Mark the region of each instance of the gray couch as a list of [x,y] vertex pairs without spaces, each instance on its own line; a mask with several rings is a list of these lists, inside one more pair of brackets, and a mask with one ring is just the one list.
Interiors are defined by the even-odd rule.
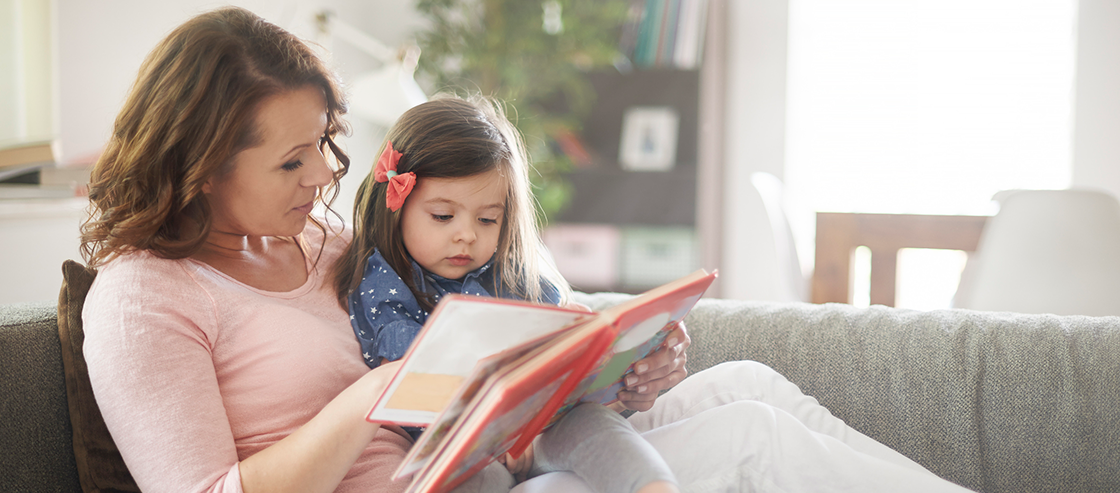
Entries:
[[[774,367],[851,426],[905,454],[940,475],[972,489],[990,492],[1120,491],[1120,317],[1066,317],[975,312],[962,310],[919,312],[880,307],[860,309],[844,305],[747,302],[703,299],[686,319],[693,344],[689,351],[689,369],[694,372],[726,360],[753,359]],[[81,491],[76,471],[54,303],[0,306],[0,491]],[[621,294],[582,295],[580,301],[599,307],[621,300]]]

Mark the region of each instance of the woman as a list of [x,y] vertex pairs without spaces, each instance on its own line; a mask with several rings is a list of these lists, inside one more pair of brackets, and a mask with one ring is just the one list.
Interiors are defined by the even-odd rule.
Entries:
[[[195,17],[172,32],[149,56],[114,126],[112,138],[93,172],[90,197],[93,211],[83,230],[83,252],[89,265],[101,269],[84,306],[85,350],[92,383],[105,421],[136,481],[143,491],[398,491],[408,482],[388,480],[412,442],[400,428],[370,424],[362,418],[396,367],[389,364],[370,372],[360,356],[345,309],[339,305],[328,272],[350,237],[339,225],[308,220],[311,209],[335,188],[349,161],[332,139],[347,128],[341,119],[345,106],[337,80],[299,39],[243,9],[225,8]],[[639,385],[645,392],[624,394],[629,407],[647,410],[660,390],[683,379],[683,349],[688,340],[681,331],[679,346],[642,362],[649,368]],[[332,168],[325,155],[333,155],[340,164]]]

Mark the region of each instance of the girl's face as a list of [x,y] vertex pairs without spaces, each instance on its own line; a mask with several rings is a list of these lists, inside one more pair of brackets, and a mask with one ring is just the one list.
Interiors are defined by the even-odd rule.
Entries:
[[448,279],[459,279],[488,262],[495,252],[504,220],[506,187],[497,170],[461,178],[420,178],[403,206],[400,225],[405,247],[411,257],[427,271]]
[[235,155],[228,171],[217,173],[202,186],[212,207],[212,230],[250,236],[295,236],[302,232],[319,189],[331,182],[333,173],[320,150],[320,140],[325,134],[327,123],[325,100],[318,89],[306,88],[279,94],[263,101],[255,120],[260,140],[258,144]]

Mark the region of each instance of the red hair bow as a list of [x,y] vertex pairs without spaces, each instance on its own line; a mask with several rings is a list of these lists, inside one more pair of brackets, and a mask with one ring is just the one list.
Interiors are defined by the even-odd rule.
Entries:
[[394,150],[391,142],[387,142],[387,146],[379,158],[374,169],[375,181],[379,183],[388,182],[386,204],[394,212],[401,208],[416,182],[416,176],[412,172],[401,174],[396,173],[397,165],[403,154]]

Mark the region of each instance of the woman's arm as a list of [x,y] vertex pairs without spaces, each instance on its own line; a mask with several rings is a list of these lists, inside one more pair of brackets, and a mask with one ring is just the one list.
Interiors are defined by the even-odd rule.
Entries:
[[366,421],[365,416],[371,406],[370,397],[380,395],[401,363],[394,362],[382,365],[368,373],[341,393],[311,420],[294,433],[240,463],[241,481],[245,492],[331,492],[337,487],[379,429],[379,425]]
[[[85,304],[85,351],[94,391],[105,421],[133,476],[143,491],[334,491],[366,447],[379,448],[363,460],[367,481],[393,491],[407,485],[388,482],[388,477],[408,449],[408,439],[364,420],[364,415],[395,370],[395,365],[369,372],[358,358],[353,336],[342,320],[336,321],[277,303],[254,308],[237,300],[235,291],[212,294],[198,288],[179,266],[167,261],[103,268]],[[218,322],[222,315],[214,307],[214,297],[225,298],[260,324],[242,320]],[[323,304],[334,302],[328,294]]]

